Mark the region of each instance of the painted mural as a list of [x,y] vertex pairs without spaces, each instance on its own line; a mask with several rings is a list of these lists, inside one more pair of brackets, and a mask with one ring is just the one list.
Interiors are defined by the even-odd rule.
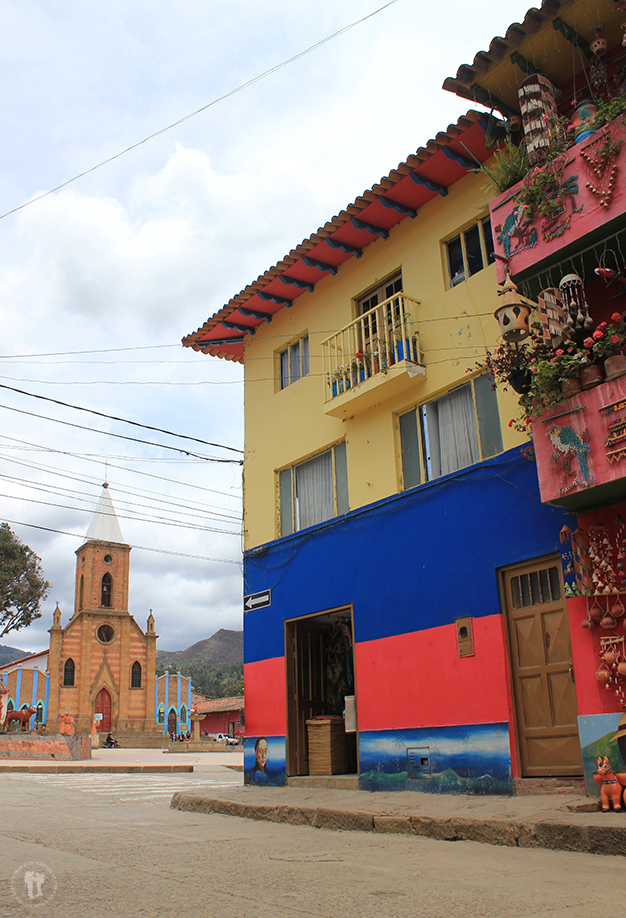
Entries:
[[286,749],[284,736],[260,736],[256,737],[246,737],[244,741],[244,785],[284,786],[286,782],[286,766],[285,761]]
[[599,757],[607,756],[615,774],[626,772],[626,716],[618,712],[583,716],[578,717],[579,734],[582,753],[585,782],[587,794],[596,797],[600,797],[600,788],[594,780],[593,775],[597,770],[597,761]]
[[507,795],[513,792],[508,723],[487,724],[395,731],[372,731],[359,733],[360,788],[370,790],[412,790],[435,793],[458,793],[484,795]]

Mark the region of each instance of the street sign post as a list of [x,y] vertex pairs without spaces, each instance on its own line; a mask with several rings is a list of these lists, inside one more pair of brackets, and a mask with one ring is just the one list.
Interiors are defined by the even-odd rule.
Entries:
[[258,592],[244,597],[244,611],[248,611],[259,608],[271,605],[271,590],[265,590],[267,591]]

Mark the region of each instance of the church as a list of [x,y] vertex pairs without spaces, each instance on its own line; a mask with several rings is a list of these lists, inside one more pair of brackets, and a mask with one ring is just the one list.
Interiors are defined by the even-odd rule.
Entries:
[[49,651],[33,655],[0,668],[0,677],[8,690],[3,694],[8,710],[30,705],[37,711],[32,720],[43,723],[48,734],[58,734],[63,719],[70,715],[77,735],[90,733],[94,720],[100,733],[112,732],[125,745],[157,745],[164,731],[155,718],[155,664],[157,635],[151,610],[145,633],[128,610],[130,560],[131,547],[125,543],[106,482],[84,541],[77,551],[74,608],[70,621],[63,627],[58,603],[53,615]]

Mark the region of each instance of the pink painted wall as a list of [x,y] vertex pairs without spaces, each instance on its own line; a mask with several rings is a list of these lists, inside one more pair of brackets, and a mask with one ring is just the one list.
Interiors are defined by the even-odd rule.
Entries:
[[[564,174],[565,179],[577,176],[578,192],[575,196],[576,208],[583,208],[578,212],[572,212],[571,202],[566,202],[567,212],[571,219],[570,225],[562,234],[546,242],[543,236],[540,220],[536,220],[534,224],[537,236],[537,244],[513,254],[510,260],[510,269],[513,276],[536,264],[624,213],[626,209],[626,150],[623,145],[616,160],[618,167],[613,196],[607,208],[602,207],[597,196],[586,187],[588,181],[601,189],[608,185],[607,177],[602,182],[592,173],[579,154],[584,151],[593,158],[595,150],[603,144],[602,132],[597,133],[573,147],[566,154],[568,161]],[[503,246],[497,242],[500,227],[513,210],[515,193],[519,188],[518,184],[496,198],[489,204],[493,231],[495,254],[504,255]],[[626,140],[626,128],[618,118],[611,126],[611,136],[617,140]],[[497,259],[497,277],[499,283],[503,283],[505,276],[505,262]]]
[[240,716],[239,709],[230,711],[214,712],[205,715],[204,719],[200,723],[199,728],[201,732],[229,734],[229,723],[235,723],[235,736],[243,735],[243,729],[241,725],[238,727]]
[[464,724],[512,722],[512,704],[502,615],[492,615],[472,620],[475,656],[459,658],[457,652],[456,627],[452,625],[357,644],[355,648],[356,666],[356,686],[359,730],[383,730]]
[[244,664],[245,720],[245,736],[284,736],[286,732],[286,696],[285,663],[284,657],[280,657]]
[[[626,418],[626,375],[585,391],[560,403],[532,424],[533,440],[537,461],[537,468],[542,502],[556,501],[560,498],[586,491],[598,485],[622,479],[626,473],[626,456],[609,461],[606,453],[619,447],[605,447],[605,442],[610,432],[608,426]],[[583,451],[587,466],[581,467],[573,450],[569,475],[563,463],[555,464],[552,458],[562,455],[550,438],[550,430],[556,438],[561,428],[569,428],[578,436],[589,436],[589,452]],[[600,410],[612,405],[620,405],[623,400],[624,404],[607,414]],[[590,490],[590,502],[594,495]]]

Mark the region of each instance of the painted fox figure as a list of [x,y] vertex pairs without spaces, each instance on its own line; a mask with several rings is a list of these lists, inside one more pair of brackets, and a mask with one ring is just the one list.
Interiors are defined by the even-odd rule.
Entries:
[[605,755],[604,760],[600,756],[597,761],[598,767],[598,774],[602,776],[601,794],[602,812],[609,812],[610,808],[609,804],[612,802],[614,811],[618,812],[622,810],[621,801],[622,786],[618,783],[608,759]]

